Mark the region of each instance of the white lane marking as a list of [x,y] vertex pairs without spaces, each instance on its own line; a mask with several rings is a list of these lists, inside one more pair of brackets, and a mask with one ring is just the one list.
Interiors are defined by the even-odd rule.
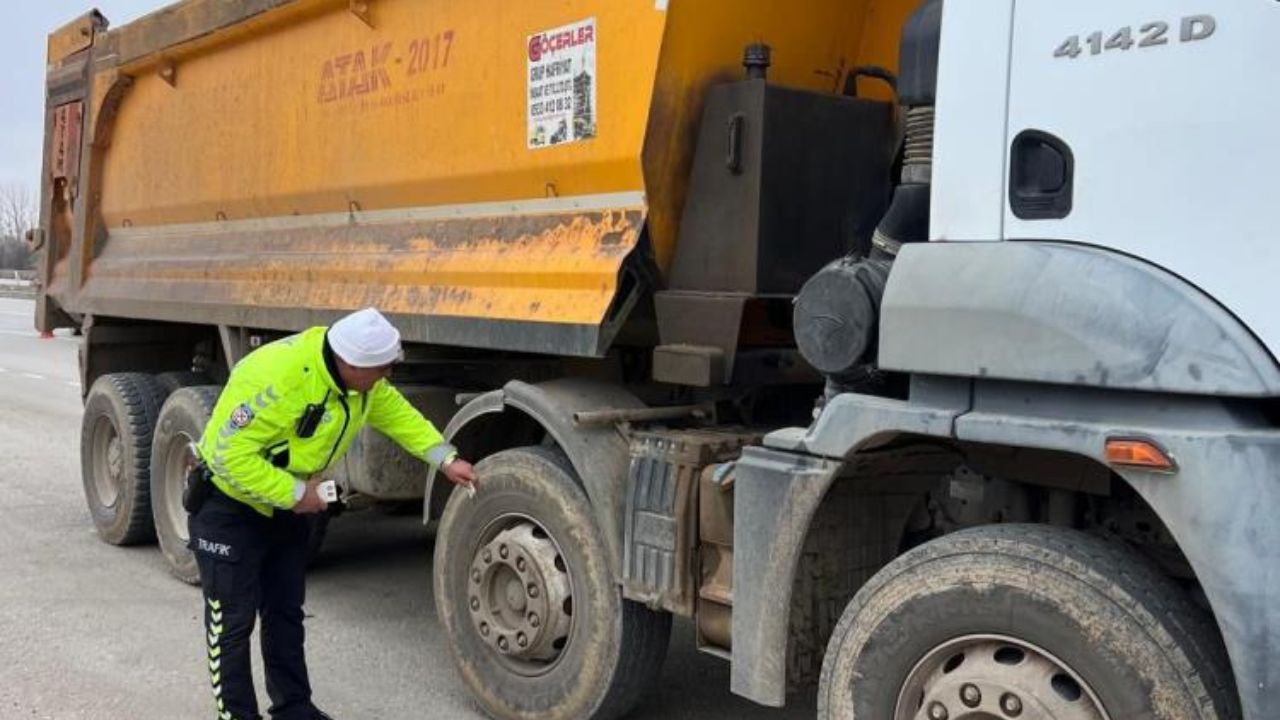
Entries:
[[[40,339],[39,335],[34,331],[28,331],[5,329],[0,329],[0,334],[29,338],[35,340]],[[75,336],[69,336],[55,335],[54,339],[62,341],[70,341],[79,340]]]
[[[58,378],[47,378],[46,376],[33,373],[11,371],[6,368],[0,367],[0,374],[6,374],[12,372],[27,378],[41,380],[49,379],[56,382]],[[79,381],[62,381],[62,383],[70,387],[80,388],[80,384]]]

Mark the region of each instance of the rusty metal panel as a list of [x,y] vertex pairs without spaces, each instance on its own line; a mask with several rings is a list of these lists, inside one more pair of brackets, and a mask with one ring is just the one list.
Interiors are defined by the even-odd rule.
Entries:
[[616,293],[620,267],[637,243],[645,215],[636,208],[606,211],[426,219],[398,215],[338,216],[318,226],[314,217],[267,224],[224,223],[197,227],[120,229],[113,232],[99,251],[79,302],[88,312],[163,320],[203,319],[215,322],[292,330],[323,322],[350,310],[372,305],[397,318],[407,341],[589,356],[604,352],[599,331]]
[[[227,39],[214,36],[221,31],[233,30],[238,33],[261,29],[246,24],[251,20],[270,11],[287,6],[298,8],[322,4],[312,0],[186,0],[162,8],[112,32],[109,40],[118,63],[125,65],[166,52],[170,53],[182,45],[199,41],[221,42]],[[323,4],[333,5],[332,1]]]
[[52,180],[73,182],[78,178],[82,137],[84,102],[77,101],[59,106],[53,111],[52,147],[51,152]]
[[107,24],[105,18],[96,10],[80,17],[50,34],[47,47],[47,60],[50,65],[56,65],[72,55],[92,47],[98,32],[106,29]]

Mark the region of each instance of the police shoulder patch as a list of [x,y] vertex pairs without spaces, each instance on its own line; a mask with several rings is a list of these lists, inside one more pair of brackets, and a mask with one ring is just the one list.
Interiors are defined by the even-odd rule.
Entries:
[[248,426],[253,420],[255,416],[253,411],[249,403],[245,403],[235,409],[232,413],[230,419],[230,423],[236,428],[242,429]]

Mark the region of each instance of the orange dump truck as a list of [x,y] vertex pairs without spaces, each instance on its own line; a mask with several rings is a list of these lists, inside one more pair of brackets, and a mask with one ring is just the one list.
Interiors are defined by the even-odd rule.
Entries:
[[[941,0],[185,0],[117,29],[92,12],[50,36],[42,219],[30,240],[40,251],[37,327],[81,329],[83,487],[98,533],[112,545],[157,541],[178,578],[196,579],[179,498],[189,439],[198,435],[229,369],[251,349],[366,306],[379,307],[403,331],[407,354],[394,381],[480,469],[486,486],[474,499],[455,492],[377,436],[361,436],[336,472],[349,503],[422,500],[425,522],[437,521],[434,601],[458,671],[485,710],[499,719],[617,718],[632,709],[658,675],[674,616],[692,620],[699,648],[732,663],[732,691],[771,706],[821,678],[821,717],[869,720],[963,717],[1118,718],[1235,718],[1218,634],[1167,636],[1141,630],[1204,611],[1196,574],[1164,525],[1146,485],[1101,459],[1031,435],[1058,422],[1030,416],[1016,436],[962,436],[958,421],[982,394],[1043,387],[985,360],[980,372],[937,366],[966,353],[997,358],[1001,343],[906,326],[949,317],[912,288],[936,238],[940,211],[978,214],[985,175],[965,176],[966,161],[934,164],[934,126],[987,129],[970,137],[953,131],[936,149],[976,159],[994,136],[995,191],[1003,192],[1008,41],[986,42],[980,28],[1008,34],[1013,1],[948,2],[944,43]],[[1046,217],[1070,206],[1070,168],[1045,133],[1025,139],[1028,205]],[[967,287],[1035,274],[970,272],[920,286],[955,289],[969,308],[989,297]],[[1241,665],[1242,678],[1275,674],[1262,660]],[[1123,614],[1142,617],[1098,629],[1090,618]],[[1165,455],[1141,443],[1127,455],[1159,462]],[[1012,399],[1001,408],[1063,407]],[[1190,38],[1207,38],[1208,20],[1195,20]]]

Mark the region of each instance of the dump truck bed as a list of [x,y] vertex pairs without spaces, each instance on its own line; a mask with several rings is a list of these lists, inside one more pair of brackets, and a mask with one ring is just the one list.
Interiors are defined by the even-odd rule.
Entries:
[[396,318],[409,341],[582,356],[602,355],[643,284],[624,280],[629,257],[662,273],[671,262],[704,92],[713,83],[738,78],[743,46],[763,40],[775,48],[770,78],[786,85],[834,91],[847,69],[860,64],[895,66],[897,32],[911,2],[807,0],[783,4],[762,0],[568,0],[553,3],[481,0],[187,0],[113,31],[94,13],[52,35],[43,241],[47,244],[40,326],[74,325],[87,315],[298,330],[359,306],[375,305]]

